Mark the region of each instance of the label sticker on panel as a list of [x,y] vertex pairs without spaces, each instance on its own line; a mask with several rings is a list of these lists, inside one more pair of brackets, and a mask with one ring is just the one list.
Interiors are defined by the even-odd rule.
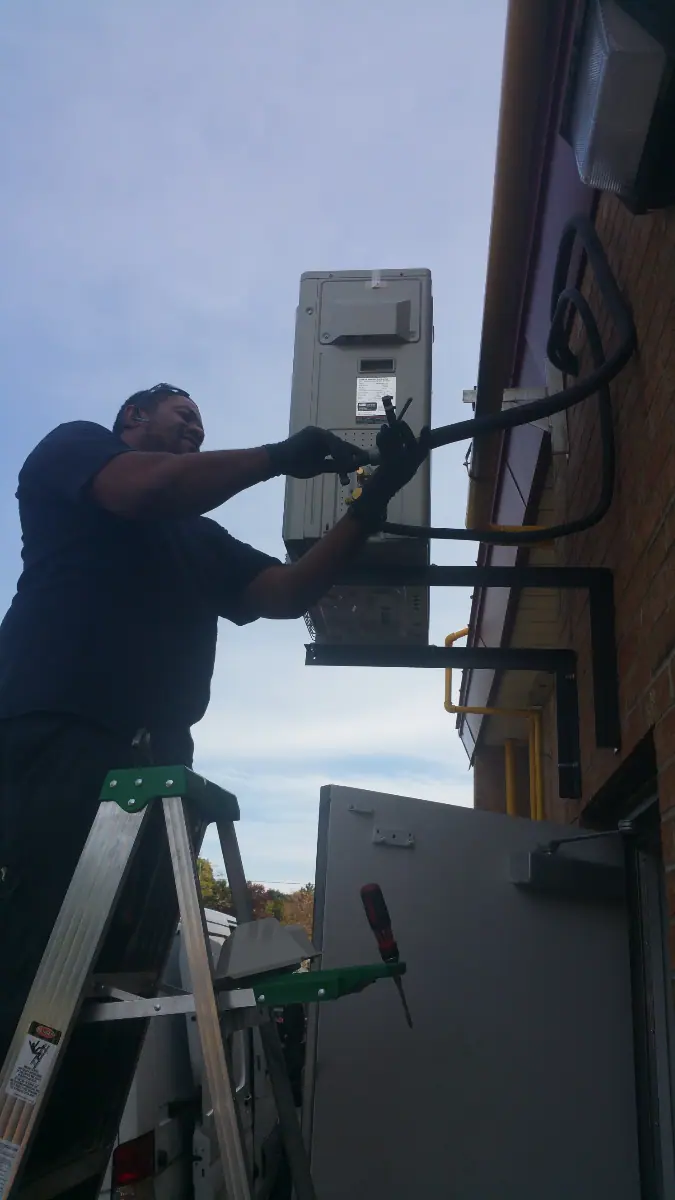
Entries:
[[61,1036],[61,1032],[41,1023],[33,1022],[15,1063],[6,1090],[6,1094],[31,1105],[36,1103],[51,1071]]
[[5,1140],[0,1139],[0,1200],[4,1194],[11,1175],[16,1158],[20,1150],[20,1146]]
[[396,404],[396,375],[359,375],[357,379],[356,398],[356,423],[363,423],[376,422],[380,424],[387,418],[382,400],[383,396],[390,395],[395,409]]

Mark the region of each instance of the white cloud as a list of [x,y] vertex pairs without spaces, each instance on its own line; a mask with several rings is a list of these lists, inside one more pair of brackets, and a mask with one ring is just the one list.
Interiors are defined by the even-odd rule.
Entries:
[[[438,672],[303,667],[303,645],[291,646],[290,656],[286,642],[281,640],[275,655],[272,650],[265,657],[265,667],[275,663],[285,668],[268,681],[265,673],[242,680],[233,696],[227,685],[219,687],[206,717],[195,733],[201,757],[208,758],[230,751],[241,757],[293,758],[304,754],[312,759],[324,755],[397,752],[421,756],[438,754],[445,747],[455,749],[454,720],[443,709],[442,675]],[[294,652],[298,662],[294,666],[287,662]],[[255,655],[247,663],[255,669]]]
[[[342,771],[334,769],[328,774],[316,769],[303,771],[302,763],[295,763],[284,773],[266,774],[264,760],[255,776],[242,789],[243,779],[232,779],[232,771],[223,778],[240,797],[242,813],[237,829],[244,864],[248,877],[261,882],[303,883],[313,880],[316,848],[317,819],[320,788],[328,783],[352,787],[364,787],[371,791],[417,798],[467,807],[472,805],[472,792],[448,771],[448,778],[421,778],[412,774],[390,774],[383,768],[381,772],[361,777],[346,764]],[[216,829],[212,827],[207,833],[202,853],[212,861],[217,871],[222,871],[223,865]],[[266,814],[258,820],[247,819],[245,795],[254,790],[257,805]]]

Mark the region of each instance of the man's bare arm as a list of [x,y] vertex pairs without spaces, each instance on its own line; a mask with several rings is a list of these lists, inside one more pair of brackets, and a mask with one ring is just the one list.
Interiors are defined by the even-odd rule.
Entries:
[[308,427],[282,441],[254,449],[218,451],[182,455],[137,451],[117,455],[102,468],[91,484],[92,497],[100,506],[119,516],[132,519],[200,516],[218,507],[240,492],[273,476],[288,475],[298,478],[309,478],[321,474],[327,466],[350,474],[369,457],[362,449],[344,442],[331,432],[314,427]]
[[92,496],[101,507],[119,516],[131,519],[176,518],[200,515],[215,509],[240,492],[270,477],[272,473],[270,458],[266,448],[219,451],[181,455],[136,451],[118,455],[99,472],[92,484]]
[[347,514],[295,563],[270,567],[259,574],[244,592],[241,603],[242,611],[249,620],[258,618],[279,619],[290,619],[304,615],[330,588],[344,567],[351,562],[372,531],[370,527]]
[[379,530],[385,520],[388,502],[413,476],[428,454],[428,430],[423,430],[419,442],[404,422],[398,421],[392,428],[385,426],[378,436],[378,447],[385,452],[385,460],[375,473],[367,479],[345,517],[330,530],[296,563],[271,567],[261,572],[246,589],[242,598],[242,608],[249,620],[261,617],[281,619],[297,617],[307,612],[335,583],[344,567],[350,563],[371,534]]

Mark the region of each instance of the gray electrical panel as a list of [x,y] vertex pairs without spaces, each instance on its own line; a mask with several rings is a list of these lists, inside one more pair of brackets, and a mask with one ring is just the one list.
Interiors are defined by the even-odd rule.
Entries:
[[[290,428],[291,434],[310,424],[332,430],[346,441],[374,450],[377,433],[385,419],[382,397],[391,396],[397,412],[412,397],[405,419],[417,435],[431,420],[432,301],[430,272],[426,269],[378,271],[309,272],[302,275],[296,325]],[[375,642],[425,644],[428,640],[428,588],[407,586],[395,588],[334,588],[309,615],[316,640],[324,642]],[[289,558],[296,560],[343,516],[356,481],[344,488],[337,475],[329,474],[308,481],[287,479],[283,535]],[[379,534],[370,539],[360,561],[365,565],[426,565],[429,560],[429,541]],[[430,465],[428,460],[409,484],[392,501],[387,514],[390,522],[423,525],[430,524]]]

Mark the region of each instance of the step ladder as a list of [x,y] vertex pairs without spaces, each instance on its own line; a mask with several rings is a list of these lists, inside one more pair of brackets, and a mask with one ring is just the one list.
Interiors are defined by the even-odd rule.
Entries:
[[[314,949],[303,934],[284,930],[271,918],[255,922],[235,831],[239,810],[236,797],[183,766],[140,766],[108,773],[101,792],[98,812],[44,953],[0,1075],[0,1200],[47,1200],[64,1194],[79,1200],[96,1200],[120,1121],[149,1018],[184,1013],[195,1013],[227,1200],[254,1200],[252,1165],[247,1160],[230,1065],[228,1033],[258,1025],[296,1200],[317,1200],[282,1049],[271,1013],[276,1006],[330,1001],[360,991],[380,978],[398,978],[406,971],[405,963],[379,963],[305,972],[293,971]],[[238,923],[223,966],[213,964],[196,869],[196,855],[206,827],[215,820]],[[193,992],[162,988],[159,982],[176,916],[167,891],[172,875]],[[270,943],[277,967],[270,970]]]
[[[298,1200],[316,1200],[277,1030],[251,988],[214,991],[213,966],[196,872],[195,844],[211,820],[216,822],[238,923],[251,922],[253,914],[234,827],[240,811],[235,797],[182,766],[152,767],[110,772],[103,786],[99,809],[32,986],[0,1076],[0,1197],[4,1200],[24,1195],[46,1199],[82,1185],[96,1157],[87,1145],[62,1155],[65,1123],[61,1116],[61,1136],[49,1136],[50,1103],[58,1079],[68,1074],[70,1050],[84,1023],[90,1034],[130,1023],[147,1028],[138,1018],[194,1010],[228,1200],[250,1200],[252,1193],[251,1167],[246,1160],[224,1031],[229,1011],[241,1018],[245,1009],[259,1025],[281,1131]],[[130,868],[143,843],[148,858],[149,838],[157,842],[157,859],[161,859],[157,807],[162,806],[167,841],[193,991],[191,996],[143,995],[143,975],[112,971],[96,975],[98,966],[124,966],[128,948],[105,954],[113,917],[125,902],[135,904],[139,898],[127,895]],[[116,1109],[107,1122],[108,1144],[101,1149],[90,1195],[95,1196],[123,1108],[143,1034],[126,1067],[125,1078],[107,1093],[105,1071],[96,1096],[89,1095],[89,1103]],[[88,1048],[83,1047],[74,1066],[74,1089]],[[68,1090],[61,1087],[60,1108],[67,1106]],[[35,1170],[31,1160],[35,1149],[41,1151]],[[157,962],[148,976],[157,985]],[[77,1102],[71,1120],[77,1121]]]

